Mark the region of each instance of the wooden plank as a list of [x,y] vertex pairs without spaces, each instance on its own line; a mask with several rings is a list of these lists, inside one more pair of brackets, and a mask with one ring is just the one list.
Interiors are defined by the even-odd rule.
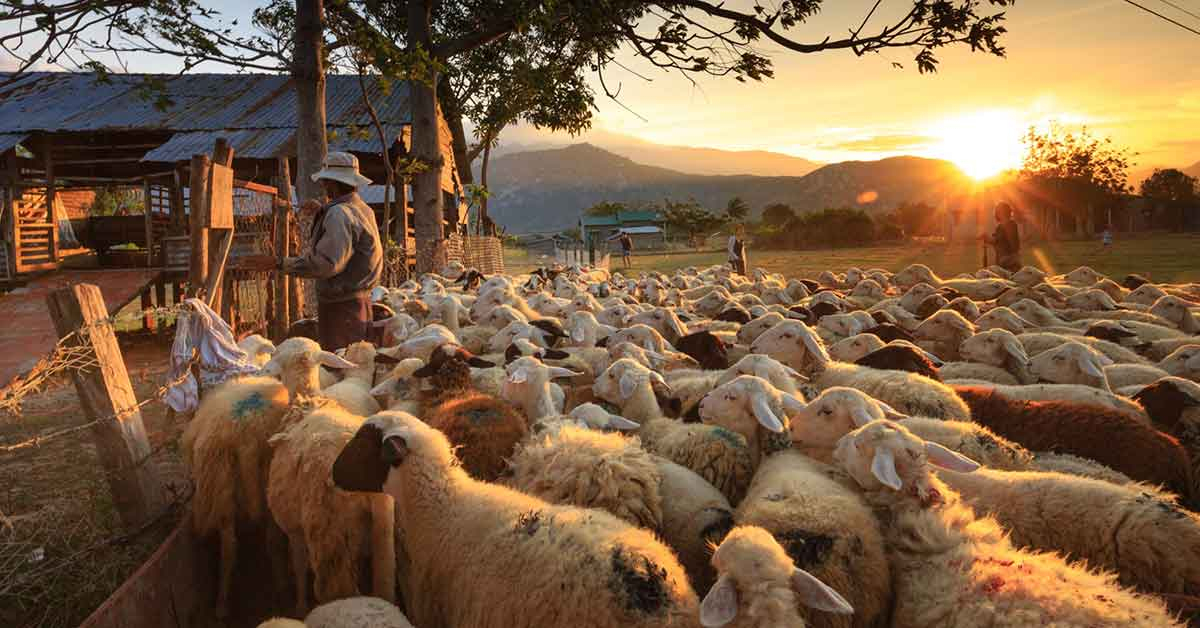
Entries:
[[154,266],[153,243],[154,230],[153,217],[153,204],[151,194],[151,185],[148,179],[144,179],[142,184],[144,203],[144,227],[145,247],[147,251],[147,267]]
[[244,180],[234,179],[233,183],[234,187],[240,188],[260,193],[274,196],[279,195],[279,188]]
[[56,181],[54,168],[55,164],[50,151],[50,140],[44,134],[43,139],[43,148],[45,168],[46,189],[45,194],[45,202],[47,219],[53,226],[51,233],[51,261],[57,261],[58,253],[58,241],[57,218],[54,204],[56,197]]
[[[108,313],[100,289],[93,284],[77,284],[51,293],[46,297],[49,313],[60,339],[87,325],[89,332],[82,337],[76,336],[69,343],[90,348],[98,365],[85,371],[73,370],[71,374],[85,413],[90,420],[100,420],[92,430],[98,454],[104,467],[115,506],[126,528],[134,528],[158,515],[166,501],[163,486],[152,465],[141,464],[151,453],[150,446],[123,358],[110,324],[99,322],[107,319]],[[117,420],[102,420],[121,413]]]
[[207,195],[208,199],[205,226],[211,229],[233,229],[233,168],[214,163],[211,168]]
[[189,190],[190,220],[190,233],[191,253],[189,279],[190,284],[188,297],[196,297],[206,284],[208,277],[208,230],[205,224],[207,185],[210,163],[207,155],[194,155],[191,162]]
[[[276,184],[276,202],[274,208],[275,249],[277,257],[282,260],[290,256],[290,237],[293,219],[291,208],[290,193],[291,182],[289,162],[287,156],[278,158]],[[286,275],[277,272],[273,277],[273,310],[271,320],[271,327],[268,333],[275,342],[281,342],[291,324],[290,295],[291,279]]]

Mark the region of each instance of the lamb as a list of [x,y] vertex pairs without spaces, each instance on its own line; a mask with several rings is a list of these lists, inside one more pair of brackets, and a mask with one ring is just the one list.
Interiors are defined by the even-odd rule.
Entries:
[[522,409],[529,424],[544,417],[563,413],[564,394],[561,388],[551,382],[553,378],[577,376],[581,374],[562,367],[547,366],[535,357],[521,357],[506,366],[507,377],[502,387],[502,396]]
[[724,384],[742,375],[753,375],[767,381],[776,389],[797,398],[802,398],[796,381],[803,378],[797,371],[768,356],[759,354],[749,354],[727,369],[715,381],[714,386]]
[[267,501],[272,517],[287,537],[296,597],[295,611],[299,616],[308,609],[308,574],[312,572],[316,600],[323,603],[359,594],[357,579],[359,562],[370,562],[375,595],[390,602],[395,600],[394,512],[392,500],[385,495],[349,494],[336,489],[327,482],[334,460],[364,420],[331,402],[310,412],[299,422],[270,438],[269,442],[274,449],[268,474]]
[[694,471],[719,490],[733,503],[737,503],[749,483],[753,470],[749,446],[741,435],[716,426],[680,423],[663,415],[654,388],[663,388],[667,397],[673,393],[661,376],[628,358],[615,361],[595,382],[593,386],[596,397],[620,406],[622,415],[641,424],[639,432],[644,447],[649,451]]
[[956,420],[969,420],[969,410],[949,387],[918,374],[896,371],[886,371],[831,361],[816,335],[808,326],[797,321],[785,321],[760,336],[751,347],[751,352],[766,354],[810,377],[811,383],[820,389],[841,385],[858,388],[908,414]]
[[756,526],[741,526],[732,530],[713,554],[712,562],[721,577],[700,603],[700,621],[705,627],[766,628],[780,626],[803,628],[807,625],[799,612],[799,605],[835,614],[852,614],[854,610],[850,603],[833,589],[803,569],[795,566],[791,558],[770,533]]
[[651,529],[662,529],[662,496],[659,491],[662,479],[653,457],[641,447],[638,439],[603,433],[584,428],[565,426],[552,433],[539,436],[520,445],[512,455],[510,486],[527,494],[555,503],[602,509],[636,526]]
[[974,471],[979,465],[937,444],[924,442],[895,422],[875,421],[842,438],[833,457],[866,492],[866,499],[891,521],[883,527],[887,538],[888,556],[893,572],[896,602],[891,624],[899,628],[1016,625],[1052,625],[1064,627],[1119,626],[1158,627],[1179,626],[1159,600],[1121,588],[1112,576],[1074,567],[1056,555],[1014,549],[996,520],[983,516],[977,517],[958,495],[931,472],[930,464],[961,472]]
[[257,628],[414,628],[401,611],[394,605],[384,600],[368,597],[353,597],[328,603],[314,609],[302,622],[290,619],[275,618],[259,624]]
[[237,346],[242,349],[256,366],[262,367],[269,361],[276,349],[276,345],[268,339],[258,334],[251,334],[238,342]]
[[290,410],[292,403],[316,394],[319,388],[319,365],[342,369],[356,366],[325,350],[312,340],[298,337],[281,343],[275,354],[263,369],[264,374],[278,374],[282,382],[269,377],[246,377],[229,380],[215,388],[205,396],[181,437],[181,449],[195,486],[192,507],[193,526],[199,536],[220,535],[220,570],[216,610],[219,617],[227,616],[237,549],[236,525],[240,520],[260,524],[266,511],[266,483],[271,455],[267,440],[301,415]]
[[1200,517],[1181,508],[1174,497],[1142,484],[1119,485],[1104,481],[1042,472],[1007,472],[982,469],[968,474],[946,472],[939,475],[952,489],[960,493],[976,512],[993,516],[1010,533],[1013,544],[1039,550],[1061,552],[1092,567],[1114,572],[1121,584],[1144,592],[1196,595],[1200,592]]
[[1192,497],[1192,481],[1191,462],[1187,452],[1176,439],[1155,429],[1133,415],[1099,406],[1062,401],[1018,401],[992,389],[972,387],[955,387],[956,392],[970,406],[972,419],[1001,436],[1016,442],[1031,450],[1073,454],[1101,463],[1134,479],[1160,485],[1182,497],[1189,504]]
[[458,466],[445,436],[410,415],[388,411],[369,418],[334,464],[333,481],[344,490],[387,493],[397,500],[398,525],[405,531],[404,548],[411,561],[409,580],[417,594],[406,600],[408,613],[416,626],[445,626],[451,628],[527,627],[556,625],[651,626],[694,625],[699,603],[683,569],[671,551],[647,531],[640,530],[603,511],[555,505],[510,489],[473,480]]

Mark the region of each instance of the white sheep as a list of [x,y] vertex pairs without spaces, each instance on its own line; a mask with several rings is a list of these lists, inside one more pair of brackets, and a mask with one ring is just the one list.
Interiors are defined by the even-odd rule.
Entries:
[[877,336],[871,333],[862,333],[840,340],[827,348],[831,359],[841,362],[852,363],[872,352],[884,347],[885,343]]
[[404,531],[404,549],[409,557],[409,579],[414,594],[406,600],[406,610],[416,626],[445,626],[449,628],[572,625],[660,627],[692,624],[698,612],[698,601],[677,558],[651,532],[638,529],[603,511],[555,505],[504,487],[471,479],[459,466],[444,435],[409,414],[388,412],[369,418],[334,463],[333,480],[343,490],[389,493],[397,502],[397,522]]
[[1030,384],[1036,382],[1036,376],[1030,371],[1030,360],[1023,346],[1016,335],[1004,329],[991,329],[979,332],[963,341],[959,349],[960,356],[970,362],[950,362],[939,368],[943,380],[960,379],[979,379],[1007,385]]
[[812,384],[820,389],[836,386],[848,386],[860,389],[910,415],[962,420],[969,420],[969,408],[948,386],[917,374],[900,371],[883,370],[832,361],[816,334],[806,325],[797,321],[785,321],[760,336],[751,347],[751,352],[767,354],[810,378]]
[[750,450],[752,467],[757,468],[763,458],[778,448],[771,437],[771,433],[782,434],[786,432],[788,414],[804,407],[804,400],[778,390],[765,379],[750,375],[739,375],[729,381],[716,387],[701,400],[699,407],[699,416],[706,425],[716,425],[742,435]]
[[955,471],[971,472],[979,465],[937,444],[922,441],[899,424],[877,420],[843,437],[834,453],[835,460],[863,487],[867,500],[891,522],[884,527],[895,589],[892,625],[898,628],[1017,625],[1053,625],[1065,628],[1098,626],[1181,627],[1157,598],[1148,597],[1120,587],[1112,576],[1073,566],[1055,554],[1038,554],[1014,548],[996,520],[974,514],[958,495],[931,472],[930,463]]
[[700,612],[701,624],[706,627],[759,628],[783,627],[804,628],[808,625],[799,611],[801,605],[829,613],[849,615],[855,611],[852,605],[836,591],[808,572],[794,565],[791,558],[770,533],[756,526],[741,526],[732,530],[713,554],[712,562],[720,577],[701,603]]
[[1069,335],[1049,332],[1017,333],[1017,338],[1025,349],[1027,355],[1033,356],[1068,342],[1075,342],[1084,344],[1104,354],[1108,359],[1117,364],[1148,364],[1147,359],[1128,348],[1112,342],[1087,336]]
[[961,360],[959,349],[962,343],[976,333],[976,326],[965,318],[962,314],[954,310],[939,310],[924,320],[913,333],[918,345],[930,351],[946,362]]
[[357,366],[345,370],[343,379],[323,390],[323,396],[335,401],[351,413],[363,417],[372,415],[382,409],[372,395],[377,353],[375,347],[369,342],[361,341],[352,344],[346,348],[344,358]]
[[1148,384],[1170,374],[1154,366],[1139,364],[1125,364],[1115,365],[1107,356],[1079,342],[1068,342],[1033,356],[1030,365],[1030,371],[1042,381],[1061,384],[1080,384],[1094,387],[1110,392],[1115,389],[1136,384]]
[[561,388],[550,380],[561,377],[574,377],[581,374],[562,367],[547,366],[535,357],[521,357],[505,366],[507,377],[502,385],[501,396],[508,401],[521,408],[530,424],[543,417],[563,414],[565,397]]
[[254,364],[260,368],[266,364],[274,353],[276,349],[276,345],[268,339],[258,334],[252,334],[237,342],[237,346],[243,350]]
[[659,492],[662,496],[662,524],[658,531],[659,535],[676,553],[687,572],[695,590],[709,590],[716,578],[710,562],[713,546],[721,542],[734,523],[732,506],[721,492],[694,471],[656,455],[654,459],[661,477]]
[[370,597],[353,597],[328,603],[318,607],[308,614],[303,622],[290,619],[275,618],[259,624],[257,628],[414,628],[401,611],[394,605],[384,600]]
[[580,310],[570,314],[564,327],[569,336],[568,345],[578,347],[595,347],[598,341],[609,336],[618,329],[615,327],[599,323],[592,311]]

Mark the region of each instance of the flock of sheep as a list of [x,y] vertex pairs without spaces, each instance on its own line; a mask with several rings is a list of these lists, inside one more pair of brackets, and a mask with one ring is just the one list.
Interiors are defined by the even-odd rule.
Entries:
[[263,369],[208,390],[183,436],[183,451],[196,488],[192,511],[197,532],[220,538],[219,614],[227,613],[241,530],[261,530],[294,592],[296,620],[272,619],[261,627],[500,628],[523,626],[955,627],[960,626],[1183,626],[1200,607],[1200,285],[1154,284],[1134,275],[1115,282],[1085,267],[1054,277],[1029,266],[1014,274],[995,267],[946,280],[919,263],[896,273],[855,269],[797,281],[758,271],[749,279],[721,267],[629,276],[578,267],[491,278],[458,266],[375,294],[379,338],[332,353],[300,334],[276,345],[254,335],[239,344]]

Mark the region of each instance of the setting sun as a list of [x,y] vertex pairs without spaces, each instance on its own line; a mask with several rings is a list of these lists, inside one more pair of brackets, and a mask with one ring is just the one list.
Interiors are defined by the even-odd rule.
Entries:
[[935,125],[929,133],[938,140],[930,149],[931,155],[954,162],[965,174],[977,180],[987,179],[1004,171],[1019,167],[1024,150],[1022,142],[1027,126],[1015,112],[1000,110],[978,112],[944,120]]

